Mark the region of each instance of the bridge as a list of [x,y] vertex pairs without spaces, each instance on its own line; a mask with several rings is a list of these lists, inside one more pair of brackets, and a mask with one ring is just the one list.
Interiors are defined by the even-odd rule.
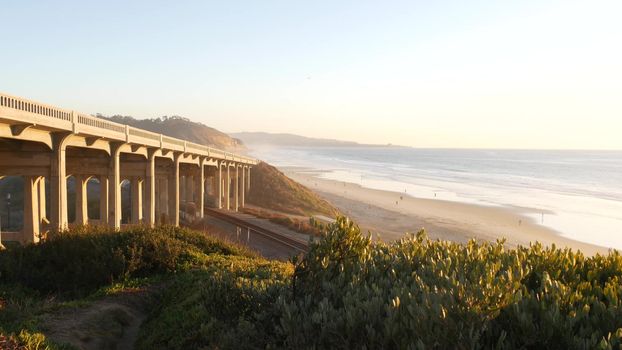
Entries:
[[[0,93],[0,179],[7,176],[23,176],[23,224],[20,232],[2,232],[2,239],[23,242],[38,242],[47,232],[61,231],[72,225],[98,224],[120,229],[122,224],[149,225],[163,224],[180,225],[180,212],[191,217],[203,218],[205,206],[234,211],[245,205],[245,194],[250,188],[250,172],[257,160],[240,155],[99,118],[86,114]],[[75,192],[74,220],[69,223],[68,181],[71,177]],[[129,188],[130,214],[122,214],[122,188]],[[88,203],[93,201],[92,195],[99,193],[99,198],[94,200],[99,204],[98,214],[89,213]]]

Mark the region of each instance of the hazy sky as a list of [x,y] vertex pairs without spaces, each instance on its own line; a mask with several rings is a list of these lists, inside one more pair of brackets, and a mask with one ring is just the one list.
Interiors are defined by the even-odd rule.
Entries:
[[310,136],[426,147],[565,148],[622,149],[622,1],[523,0],[519,1],[292,1],[42,1],[2,0],[0,8],[0,30],[2,37],[0,91],[86,112],[151,117],[179,114],[228,132],[239,131],[289,132]]

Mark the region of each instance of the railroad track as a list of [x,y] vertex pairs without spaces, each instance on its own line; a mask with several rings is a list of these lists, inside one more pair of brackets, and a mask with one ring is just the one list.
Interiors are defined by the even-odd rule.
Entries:
[[303,241],[297,240],[282,234],[270,230],[246,221],[211,208],[205,208],[205,214],[239,227],[246,228],[253,232],[276,242],[294,249],[295,251],[306,253],[308,250],[308,243]]

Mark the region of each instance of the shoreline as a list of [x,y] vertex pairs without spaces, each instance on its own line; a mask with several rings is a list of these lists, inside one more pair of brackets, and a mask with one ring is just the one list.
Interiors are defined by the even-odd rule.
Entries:
[[547,246],[554,244],[559,247],[568,247],[574,250],[580,250],[587,255],[593,255],[597,253],[606,254],[610,248],[595,245],[566,238],[557,231],[538,224],[533,218],[523,215],[532,212],[532,208],[487,206],[436,199],[419,198],[403,193],[366,188],[358,184],[320,178],[323,171],[296,167],[280,167],[284,174],[314,191],[337,207],[345,214],[355,220],[363,230],[370,232],[384,241],[393,241],[402,237],[407,233],[415,233],[424,228],[430,238],[454,241],[463,243],[472,238],[480,240],[494,241],[498,239],[505,239],[508,246],[528,246],[530,242],[537,241]]

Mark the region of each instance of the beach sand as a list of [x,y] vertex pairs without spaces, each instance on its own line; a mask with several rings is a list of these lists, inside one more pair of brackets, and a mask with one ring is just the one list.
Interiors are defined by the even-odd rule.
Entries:
[[529,208],[516,208],[485,206],[441,200],[416,198],[408,194],[364,188],[357,184],[318,178],[319,172],[301,168],[284,168],[279,169],[289,177],[311,189],[330,202],[355,221],[363,230],[370,231],[374,236],[388,242],[401,238],[406,233],[415,233],[424,227],[430,238],[464,242],[472,238],[493,241],[504,238],[508,246],[527,245],[531,242],[540,242],[545,245],[554,244],[558,247],[568,247],[588,255],[599,253],[606,254],[610,249],[565,238],[558,232],[538,224],[531,218],[523,215],[533,211]]

